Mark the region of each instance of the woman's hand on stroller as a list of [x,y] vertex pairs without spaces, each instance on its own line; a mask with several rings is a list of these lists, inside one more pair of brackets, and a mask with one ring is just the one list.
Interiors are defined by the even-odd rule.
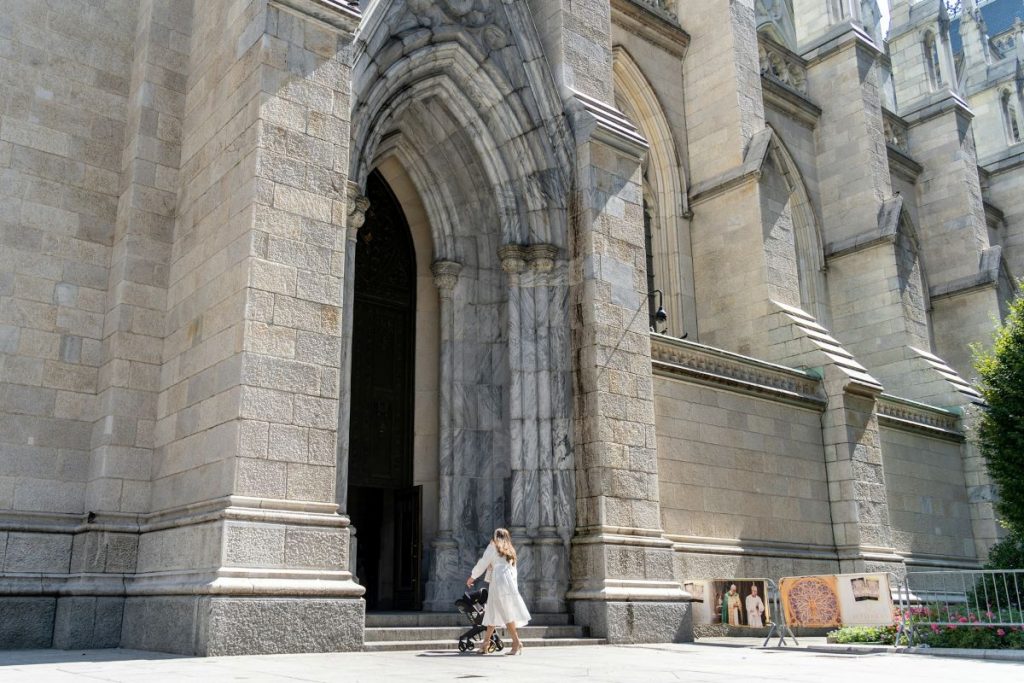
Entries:
[[471,588],[474,584],[474,578],[471,576],[467,579],[466,584],[467,588]]

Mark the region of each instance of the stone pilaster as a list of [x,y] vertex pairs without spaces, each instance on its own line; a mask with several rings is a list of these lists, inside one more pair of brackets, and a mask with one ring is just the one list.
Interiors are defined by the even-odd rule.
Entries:
[[462,265],[452,261],[436,261],[432,266],[434,282],[438,289],[440,305],[439,442],[439,476],[438,531],[432,542],[432,568],[426,588],[424,607],[427,611],[449,611],[453,602],[462,592],[465,573],[459,563],[459,545],[453,530],[456,519],[453,510],[453,489],[455,469],[453,405],[454,362],[455,303],[453,297]]
[[577,177],[571,238],[570,300],[574,382],[577,526],[571,550],[571,590],[567,595],[578,623],[589,625],[593,634],[618,642],[666,642],[692,639],[688,598],[672,575],[672,543],[663,537],[661,530],[647,304],[640,165],[647,144],[617,111],[592,99],[578,96],[573,122],[577,143]]
[[349,49],[359,16],[343,6],[264,0],[240,6],[223,3],[196,3],[182,134],[182,165],[165,322],[164,356],[153,469],[152,512],[142,527],[136,574],[128,580],[121,646],[205,655],[358,649],[362,646],[363,592],[348,572],[348,518],[339,514],[336,499],[336,435],[340,389],[342,285],[348,203],[345,196],[347,159]]
[[341,348],[340,375],[342,379],[339,394],[337,449],[336,494],[340,511],[347,514],[348,467],[349,459],[349,437],[351,414],[351,373],[354,309],[355,266],[358,230],[364,225],[366,212],[369,208],[369,201],[357,183],[350,181],[347,185],[347,205],[344,249],[343,282],[341,321]]

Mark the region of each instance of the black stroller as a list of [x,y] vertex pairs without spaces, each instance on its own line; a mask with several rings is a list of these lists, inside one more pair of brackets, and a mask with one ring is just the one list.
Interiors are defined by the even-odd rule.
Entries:
[[[485,588],[471,592],[465,592],[462,597],[455,601],[455,605],[461,614],[466,616],[471,625],[470,629],[465,632],[459,637],[458,648],[460,652],[466,652],[475,649],[482,639],[480,635],[486,631],[486,627],[482,625],[488,593],[488,589]],[[501,651],[504,647],[504,643],[495,631],[488,647],[488,652]]]

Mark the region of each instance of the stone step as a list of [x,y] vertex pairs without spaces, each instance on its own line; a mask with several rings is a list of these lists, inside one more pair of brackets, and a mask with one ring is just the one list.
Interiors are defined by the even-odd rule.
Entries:
[[[445,626],[423,627],[369,627],[365,629],[364,636],[365,642],[408,641],[433,641],[456,640],[471,627],[468,623],[457,627]],[[572,625],[535,626],[531,625],[519,629],[520,636],[524,639],[563,638],[585,638],[588,634],[583,627]],[[508,641],[503,629],[498,631],[502,638]]]
[[[368,642],[364,644],[364,651],[372,652],[377,651],[423,651],[456,650],[458,645],[457,640],[428,641],[392,641]],[[607,640],[596,638],[522,638],[526,650],[537,647],[566,646],[597,645],[607,644]],[[509,652],[510,644],[506,643],[506,648],[495,656],[504,656]],[[465,656],[476,656],[470,652]]]
[[[447,626],[468,628],[468,622],[465,616],[457,612],[453,606],[452,612],[371,612],[366,614],[366,620],[365,624],[367,628],[428,627],[436,627]],[[571,625],[571,619],[568,613],[536,613],[531,615],[531,626],[542,626]]]

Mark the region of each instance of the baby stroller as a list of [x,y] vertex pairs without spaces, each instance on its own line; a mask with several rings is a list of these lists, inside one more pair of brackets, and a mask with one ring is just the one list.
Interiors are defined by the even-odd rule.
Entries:
[[[487,588],[466,593],[454,602],[460,613],[466,616],[471,625],[470,629],[465,632],[459,637],[458,648],[460,652],[466,652],[475,649],[482,639],[480,635],[486,631],[486,627],[482,625],[488,593]],[[501,651],[504,647],[504,643],[495,631],[488,647],[488,652]]]

